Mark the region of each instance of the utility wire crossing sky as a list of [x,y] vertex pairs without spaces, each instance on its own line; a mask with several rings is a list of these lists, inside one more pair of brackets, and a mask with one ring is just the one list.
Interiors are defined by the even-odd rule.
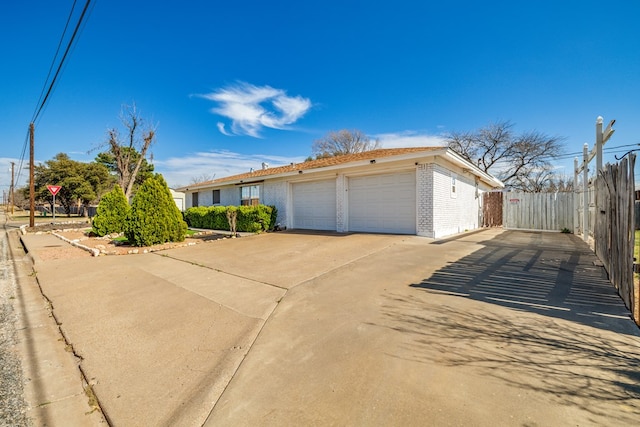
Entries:
[[[8,190],[11,163],[24,159],[25,138],[30,120],[36,123],[36,162],[45,162],[61,151],[78,161],[92,161],[106,139],[107,128],[122,128],[119,117],[122,106],[135,103],[146,123],[157,128],[157,142],[152,148],[154,165],[172,187],[189,184],[196,177],[218,177],[245,172],[266,162],[273,166],[302,161],[311,154],[311,143],[331,130],[358,129],[381,142],[383,148],[442,145],[447,132],[469,131],[500,121],[511,121],[517,133],[536,130],[552,136],[564,136],[564,154],[554,161],[559,175],[573,176],[573,157],[581,156],[583,143],[595,144],[595,118],[616,119],[615,134],[605,147],[605,163],[640,145],[640,25],[640,3],[627,1],[599,2],[592,1],[488,2],[358,1],[292,2],[229,2],[221,4],[198,0],[182,4],[144,1],[50,1],[7,2],[0,17],[3,66],[0,70],[0,163],[7,166],[0,176],[0,187]],[[24,172],[17,186],[26,184]]]

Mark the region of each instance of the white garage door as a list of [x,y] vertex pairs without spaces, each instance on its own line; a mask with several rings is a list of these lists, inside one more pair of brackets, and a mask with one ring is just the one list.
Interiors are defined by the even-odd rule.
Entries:
[[416,234],[416,193],[415,172],[410,172],[350,178],[348,194],[349,206],[349,231],[375,232],[401,234]]
[[321,181],[304,183],[295,183],[292,188],[293,206],[293,227],[299,229],[331,230],[336,231],[336,183],[335,179]]

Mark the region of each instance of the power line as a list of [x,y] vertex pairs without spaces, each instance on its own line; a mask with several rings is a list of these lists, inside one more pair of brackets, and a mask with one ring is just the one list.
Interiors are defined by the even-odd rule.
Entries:
[[65,62],[80,28],[90,4],[92,0],[87,0],[70,39],[63,55],[59,63],[53,78],[44,97],[37,107],[31,122],[35,123],[48,100],[56,83]]
[[[63,55],[59,62],[52,80],[49,82],[50,77],[56,63],[68,29],[76,7],[77,0],[74,1],[72,6],[50,67],[32,117],[31,123],[35,123],[38,120],[50,97],[60,76],[66,61],[80,31],[87,15],[90,6],[92,6],[91,0],[87,0],[80,16],[77,22],[72,35],[68,42]],[[29,142],[29,131],[27,131],[20,158],[17,179],[18,182],[21,176],[26,153]]]
[[70,11],[63,31],[60,38],[56,51],[54,55],[47,75],[42,88],[40,96],[36,104],[36,109],[35,109],[32,117],[36,117],[36,114],[38,110],[38,105],[41,105],[42,100],[53,69],[57,61],[59,53],[67,32],[68,27],[74,12],[77,0],[74,0],[73,4]]

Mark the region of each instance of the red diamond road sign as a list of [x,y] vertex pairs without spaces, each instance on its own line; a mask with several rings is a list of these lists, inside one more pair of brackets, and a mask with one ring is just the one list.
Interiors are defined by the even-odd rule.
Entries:
[[48,185],[47,188],[53,196],[57,195],[61,188],[61,186],[53,185]]

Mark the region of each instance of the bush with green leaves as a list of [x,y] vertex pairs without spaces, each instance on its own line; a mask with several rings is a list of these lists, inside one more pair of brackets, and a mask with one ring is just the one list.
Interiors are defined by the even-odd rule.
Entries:
[[274,206],[258,205],[256,206],[223,206],[197,207],[189,208],[185,213],[184,217],[190,227],[219,230],[230,230],[229,224],[226,213],[228,209],[235,209],[237,213],[236,221],[237,231],[242,232],[258,232],[273,229],[276,223],[277,217],[277,210]]
[[190,208],[184,213],[185,221],[188,223],[190,227],[196,228],[222,230],[228,230],[229,227],[226,215],[227,207],[225,206],[212,206],[208,207],[202,206]]
[[130,210],[126,218],[124,232],[125,236],[132,245],[139,246],[147,246],[169,242],[179,242],[185,239],[187,225],[183,219],[182,214],[178,208],[163,177],[159,174],[144,181],[138,190],[132,201]]
[[92,221],[92,231],[98,236],[103,236],[114,233],[119,233],[124,230],[125,220],[130,207],[123,191],[120,186],[116,185],[114,189],[104,195],[100,201],[97,208],[97,212]]

